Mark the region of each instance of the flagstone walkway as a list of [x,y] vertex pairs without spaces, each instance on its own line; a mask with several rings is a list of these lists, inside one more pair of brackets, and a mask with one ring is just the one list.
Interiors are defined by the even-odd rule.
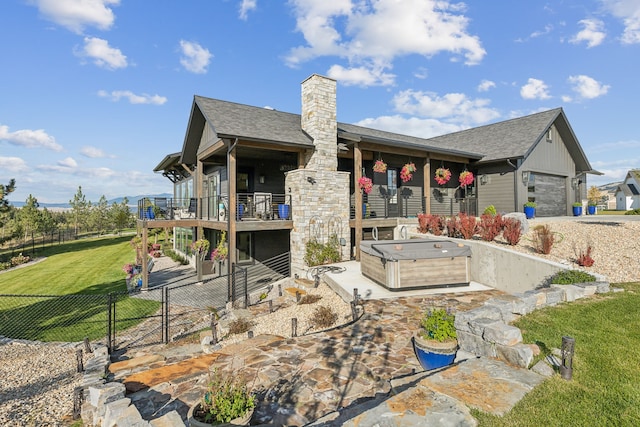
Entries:
[[[510,367],[498,361],[473,358],[438,372],[424,372],[414,356],[411,337],[425,309],[432,306],[446,306],[461,312],[477,307],[501,292],[493,291],[445,294],[422,297],[364,301],[364,315],[353,324],[332,330],[293,338],[263,335],[231,345],[211,354],[202,354],[198,345],[168,348],[158,347],[131,359],[111,364],[110,369],[116,380],[125,383],[129,397],[145,419],[150,420],[176,409],[185,420],[189,406],[198,401],[206,387],[209,371],[213,369],[245,378],[258,394],[259,403],[251,423],[281,425],[355,425],[362,426],[385,425],[425,425],[442,416],[456,425],[476,425],[466,405],[495,413],[504,413],[543,378],[529,371]],[[380,424],[380,411],[384,412],[390,424]]]

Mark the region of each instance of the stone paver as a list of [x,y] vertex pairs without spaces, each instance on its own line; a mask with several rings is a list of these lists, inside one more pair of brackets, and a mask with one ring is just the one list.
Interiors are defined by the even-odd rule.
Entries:
[[[350,413],[363,414],[351,425],[368,426],[381,416],[379,411],[388,411],[387,421],[400,425],[409,420],[437,423],[441,414],[448,413],[447,422],[458,420],[456,425],[474,425],[464,403],[468,404],[464,392],[452,397],[448,390],[438,390],[439,384],[444,381],[461,382],[460,378],[467,382],[464,386],[472,396],[473,386],[482,391],[493,379],[490,374],[472,376],[467,370],[475,371],[476,358],[435,374],[430,374],[411,388],[396,387],[392,390],[392,378],[408,378],[423,373],[413,352],[411,337],[425,309],[432,306],[447,306],[459,311],[465,311],[482,306],[486,300],[501,295],[497,290],[473,293],[455,293],[425,297],[400,298],[384,301],[370,300],[364,301],[365,313],[356,323],[342,328],[294,338],[259,336],[224,348],[209,355],[186,359],[173,364],[135,372],[129,368],[137,363],[133,360],[123,366],[122,375],[116,376],[132,393],[128,394],[145,419],[152,419],[174,409],[186,418],[187,409],[201,397],[208,381],[207,371],[214,369],[246,379],[258,393],[259,403],[253,419],[253,423],[272,423],[276,425],[304,425],[326,417],[342,419]],[[513,404],[498,392],[485,395],[486,401],[480,408],[508,408]],[[518,389],[500,377],[498,383],[505,392],[512,386],[516,402],[528,389]],[[375,409],[367,409],[376,399],[380,400]],[[498,365],[489,365],[496,372],[502,372]]]

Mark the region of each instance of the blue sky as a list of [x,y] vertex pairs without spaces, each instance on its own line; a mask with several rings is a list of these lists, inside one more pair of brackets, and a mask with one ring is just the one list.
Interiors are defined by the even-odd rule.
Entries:
[[295,113],[300,113],[300,83],[314,72],[338,80],[338,120],[392,131],[428,137],[562,106],[592,166],[606,175],[589,177],[590,186],[622,180],[629,169],[640,167],[640,127],[638,121],[640,50],[640,0],[482,1],[455,2],[419,0],[191,0],[184,2],[168,0],[1,0],[0,11],[0,184],[16,178],[18,188],[8,199],[23,202],[31,193],[41,202],[68,202],[80,185],[89,200],[172,191],[170,182],[152,170],[166,154],[181,150],[194,94]]

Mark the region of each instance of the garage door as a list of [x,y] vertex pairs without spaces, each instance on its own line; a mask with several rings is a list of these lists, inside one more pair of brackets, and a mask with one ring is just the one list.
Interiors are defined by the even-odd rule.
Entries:
[[529,200],[533,200],[537,203],[536,212],[536,216],[540,217],[561,216],[567,215],[566,186],[566,178],[559,176],[540,174],[533,174],[533,179],[529,181],[528,188],[528,194]]

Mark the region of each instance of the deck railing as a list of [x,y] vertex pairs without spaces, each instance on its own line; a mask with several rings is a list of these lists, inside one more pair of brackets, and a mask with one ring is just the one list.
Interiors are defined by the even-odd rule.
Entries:
[[[226,221],[229,210],[229,203],[228,196],[223,196],[196,198],[146,198],[138,201],[137,214],[137,219],[160,220],[201,219],[213,221]],[[237,193],[236,198],[236,220],[273,220],[290,219],[291,211],[291,196],[286,194],[262,193]]]

